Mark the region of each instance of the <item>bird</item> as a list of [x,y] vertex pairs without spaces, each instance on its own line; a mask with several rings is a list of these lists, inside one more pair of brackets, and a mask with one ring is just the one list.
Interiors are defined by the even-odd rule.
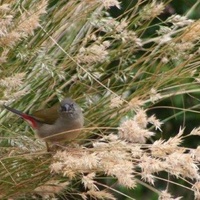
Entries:
[[5,105],[3,107],[22,118],[27,122],[28,122],[31,127],[36,130],[36,134],[37,134],[39,138],[43,139],[46,143],[47,147],[47,151],[49,151],[49,148],[48,143],[67,142],[68,142],[72,141],[78,137],[84,124],[84,118],[81,107],[70,98],[66,97],[68,98],[63,99],[60,103],[53,106],[54,107],[39,110],[30,115]]

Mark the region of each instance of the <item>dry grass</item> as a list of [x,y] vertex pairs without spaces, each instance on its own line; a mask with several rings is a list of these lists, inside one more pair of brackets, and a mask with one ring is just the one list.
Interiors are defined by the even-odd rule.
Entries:
[[[178,114],[173,114],[168,118],[158,119],[153,112],[159,102],[170,98],[179,99],[181,95],[189,94],[193,100],[199,102],[193,95],[200,91],[199,86],[200,79],[199,70],[199,21],[192,20],[184,16],[174,15],[163,20],[159,19],[169,1],[137,1],[134,6],[123,10],[117,0],[109,1],[86,0],[80,1],[25,1],[19,2],[7,0],[0,7],[0,49],[0,80],[1,106],[5,103],[25,112],[48,107],[67,96],[73,97],[83,109],[85,117],[85,125],[82,136],[77,141],[76,145],[69,145],[54,153],[46,153],[44,142],[34,138],[33,132],[24,122],[2,109],[0,115],[1,130],[0,137],[0,198],[5,199],[56,199],[117,199],[119,194],[121,198],[134,199],[134,192],[140,184],[147,188],[161,200],[180,199],[181,193],[172,194],[168,186],[172,184],[193,192],[195,198],[200,200],[199,171],[200,151],[198,146],[185,146],[184,142],[194,135],[199,136],[199,128],[193,127],[193,131],[183,131],[188,127],[182,128],[182,124],[178,124],[179,130],[164,131],[170,118],[174,118],[183,113],[199,112],[194,107],[182,108],[166,106],[168,110],[179,110]],[[116,18],[112,17],[108,12],[110,7],[123,13]],[[166,184],[159,188],[156,183],[161,180]],[[121,188],[133,189],[132,193],[126,192]],[[171,175],[177,179],[171,180]]]

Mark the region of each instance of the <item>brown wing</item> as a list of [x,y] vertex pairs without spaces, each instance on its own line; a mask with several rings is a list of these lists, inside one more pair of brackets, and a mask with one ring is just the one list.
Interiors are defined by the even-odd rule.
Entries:
[[59,116],[58,110],[60,105],[59,104],[55,104],[53,107],[49,108],[43,109],[36,111],[31,115],[35,116],[33,117],[40,121],[47,124],[52,124],[56,121]]

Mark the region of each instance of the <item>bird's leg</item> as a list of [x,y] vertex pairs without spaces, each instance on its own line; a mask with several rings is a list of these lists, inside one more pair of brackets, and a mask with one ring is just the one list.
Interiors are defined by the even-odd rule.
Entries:
[[44,142],[46,143],[47,152],[54,152],[61,148],[62,146],[58,143],[60,142],[54,142],[50,144],[48,142]]
[[50,152],[50,148],[48,142],[45,142],[46,146],[47,152]]

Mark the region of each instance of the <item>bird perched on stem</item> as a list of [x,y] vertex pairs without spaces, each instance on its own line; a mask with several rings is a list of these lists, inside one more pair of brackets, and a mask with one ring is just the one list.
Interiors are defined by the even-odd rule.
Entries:
[[4,106],[6,109],[14,113],[22,118],[30,124],[32,128],[36,130],[37,135],[45,141],[47,145],[47,149],[49,150],[49,147],[47,142],[54,143],[67,141],[68,142],[73,140],[78,137],[79,134],[84,123],[84,119],[81,108],[70,98],[64,98],[66,99],[62,100],[60,104],[56,104],[56,105],[50,108],[38,110],[31,115],[24,113],[13,108],[11,108],[5,105]]

